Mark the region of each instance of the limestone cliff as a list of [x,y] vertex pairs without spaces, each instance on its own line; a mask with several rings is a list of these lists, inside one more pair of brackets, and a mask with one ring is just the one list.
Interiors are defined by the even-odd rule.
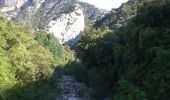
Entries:
[[46,29],[50,31],[49,32],[54,34],[54,36],[56,36],[59,40],[60,43],[69,45],[73,45],[76,41],[80,40],[81,36],[81,33],[84,29],[84,21],[83,8],[79,5],[77,4],[70,13],[64,14],[63,14],[59,17],[56,19],[51,20],[46,28],[48,28]]
[[22,24],[30,26],[36,30],[46,30],[53,34],[59,39],[60,43],[64,44],[71,45],[80,40],[82,31],[84,30],[84,19],[86,18],[90,20],[92,22],[94,22],[102,17],[107,11],[100,9],[99,9],[94,6],[87,3],[81,2],[77,0],[0,0],[0,11],[4,17],[5,16],[8,20],[12,20],[20,24]]

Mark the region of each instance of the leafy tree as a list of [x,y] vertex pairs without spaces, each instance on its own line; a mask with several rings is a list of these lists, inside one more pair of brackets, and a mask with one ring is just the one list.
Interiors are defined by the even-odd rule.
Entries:
[[1,38],[0,45],[0,99],[5,100],[51,100],[53,95],[52,95],[56,88],[55,76],[53,76],[54,69],[54,65],[57,65],[62,64],[72,59],[68,56],[72,56],[71,52],[65,50],[63,46],[59,44],[58,40],[52,35],[48,34],[44,32],[38,33],[36,34],[31,31],[31,28],[22,26],[22,27],[17,25],[13,22],[9,21],[7,22],[4,17],[0,17],[0,40]]
[[86,65],[88,69],[87,73],[88,79],[86,80],[87,84],[94,88],[96,91],[96,95],[98,98],[98,100],[102,100],[105,97],[110,96],[114,100],[145,100],[143,99],[152,100],[165,100],[169,99],[169,90],[170,88],[168,84],[170,83],[169,71],[170,71],[169,55],[170,47],[170,30],[169,23],[170,19],[169,14],[169,0],[148,0],[144,0],[143,5],[138,11],[138,15],[131,20],[128,24],[120,28],[116,31],[102,35],[100,31],[86,31],[81,42],[80,46],[83,52],[82,58],[82,62]]

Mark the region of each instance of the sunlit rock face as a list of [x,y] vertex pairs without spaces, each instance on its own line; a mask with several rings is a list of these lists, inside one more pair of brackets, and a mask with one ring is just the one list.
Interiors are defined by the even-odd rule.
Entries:
[[1,7],[0,12],[4,14],[3,15],[9,19],[11,19],[11,17],[17,16],[18,12],[18,11],[21,7],[21,6],[25,4],[28,0],[0,0],[0,9]]
[[47,29],[50,30],[48,31],[54,34],[54,36],[55,36],[60,40],[58,41],[62,44],[65,44],[72,45],[79,40],[80,40],[81,33],[84,29],[84,21],[83,8],[79,5],[75,5],[75,6],[72,12],[71,12],[67,14],[63,14],[58,18],[55,20],[51,20],[48,26],[47,25]]
[[[13,8],[13,10],[16,9],[20,9],[22,7],[27,6],[31,6],[29,4],[33,5],[35,8],[39,8],[40,6],[45,0],[0,0],[0,4],[1,10],[2,12],[6,12],[10,10],[10,9],[7,8]],[[2,10],[2,9],[6,9],[7,10]]]
[[[12,7],[10,8],[20,8],[24,3],[28,1],[29,0],[0,0],[0,7],[4,7],[8,8]],[[5,11],[4,10],[4,12],[5,12]]]
[[25,14],[26,11],[28,13],[29,11],[30,14],[34,12],[35,13],[39,8],[45,0],[0,0],[0,11],[3,15],[5,17],[10,20],[11,19],[13,19],[17,17],[22,14]]
[[90,20],[91,22],[95,22],[96,20],[101,18],[107,11],[99,9],[94,6],[87,3],[81,2],[77,0],[0,0],[0,11],[4,17],[5,16],[8,20],[12,20],[22,25],[27,25],[31,27],[36,30],[46,30],[53,34],[58,38],[61,44],[72,45],[81,39],[81,34],[84,29],[84,20],[85,18]]

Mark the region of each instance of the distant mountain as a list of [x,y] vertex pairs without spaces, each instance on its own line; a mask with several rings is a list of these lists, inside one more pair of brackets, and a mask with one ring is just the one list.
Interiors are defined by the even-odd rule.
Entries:
[[86,18],[90,20],[91,22],[95,22],[97,20],[102,18],[108,11],[101,9],[97,8],[94,6],[87,3],[82,2],[75,0],[1,0],[0,3],[0,9],[2,14],[9,20],[11,20],[11,19],[20,24],[28,25],[32,27],[36,30],[46,30],[52,33],[59,39],[60,43],[64,44],[70,40],[74,40],[69,44],[73,44],[80,39],[81,33],[84,29],[84,19]]

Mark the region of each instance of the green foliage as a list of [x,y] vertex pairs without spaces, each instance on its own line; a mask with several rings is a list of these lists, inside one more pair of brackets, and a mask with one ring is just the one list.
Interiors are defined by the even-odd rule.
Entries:
[[73,61],[74,62],[70,62],[63,66],[61,66],[57,67],[55,71],[56,71],[57,76],[59,77],[63,75],[73,75],[78,81],[82,81],[87,80],[86,73],[87,75],[87,68],[86,68],[84,64],[83,66],[83,64],[79,62]]
[[[7,95],[5,94],[5,90],[6,90],[12,87],[13,87],[14,84],[16,84],[16,80],[14,76],[15,74],[10,72],[13,71],[9,69],[12,67],[8,64],[7,59],[4,54],[4,52],[1,48],[0,50],[0,99],[5,99],[4,95]],[[10,73],[12,74],[9,74]]]
[[132,17],[136,16],[137,12],[137,6],[143,3],[140,3],[145,0],[128,0],[127,3],[123,3],[120,8],[114,9],[112,9],[110,13],[106,14],[104,17],[99,20],[96,21],[94,25],[94,27],[103,27],[107,26],[113,30],[117,30],[118,29],[123,25],[127,23]]
[[69,55],[70,52],[66,51],[63,46],[59,44],[56,38],[55,38],[51,35],[44,32],[40,32],[36,34],[32,33],[30,28],[26,27],[23,27],[15,25],[16,24],[12,22],[8,22],[3,18],[1,16],[0,21],[0,40],[1,38],[0,45],[0,99],[3,100],[51,100],[54,95],[54,93],[57,89],[55,82],[55,77],[53,74],[54,68],[54,64],[60,64],[66,62],[69,57],[64,57],[68,55]]
[[86,65],[88,69],[87,74],[87,80],[85,80],[88,84],[96,90],[96,95],[98,98],[98,100],[103,100],[103,98],[107,96],[111,96],[113,100],[167,100],[170,98],[169,94],[170,86],[167,84],[170,84],[170,53],[170,30],[169,23],[170,19],[169,14],[169,0],[155,0],[152,2],[150,2],[145,6],[139,10],[138,15],[130,22],[124,27],[122,27],[118,30],[112,33],[101,35],[100,31],[89,31],[84,35],[83,39],[79,45],[83,52],[82,60]]
[[[124,4],[122,7],[122,11],[116,16],[113,10],[109,17],[110,21],[106,24],[112,29],[112,24],[116,23],[117,18],[121,25],[126,19],[126,17],[136,14],[136,10],[137,2],[141,2],[138,7],[138,15],[134,18],[125,26],[113,32],[107,27],[95,29],[87,27],[81,41],[78,45],[80,49],[79,55],[83,63],[75,62],[70,63],[74,58],[74,53],[67,47],[61,46],[55,37],[48,33],[41,31],[33,34],[29,28],[27,27],[16,26],[14,22],[7,22],[4,18],[0,17],[0,84],[0,100],[51,100],[55,93],[56,88],[55,76],[59,76],[65,74],[74,75],[79,81],[83,81],[94,90],[93,95],[98,100],[102,100],[106,97],[110,97],[114,100],[168,100],[170,97],[169,93],[170,87],[170,21],[169,8],[170,0],[139,0],[135,2],[135,0],[129,0],[128,5]],[[57,67],[55,71],[57,73],[53,75],[54,65],[63,64],[69,62],[63,67]],[[33,19],[37,21],[35,24],[43,19]],[[97,22],[101,24],[103,22]],[[42,12],[41,10],[39,16]]]
[[41,31],[39,32],[38,32],[34,35],[36,35],[35,38],[39,43],[41,45],[51,52],[52,53],[55,60],[55,64],[59,64],[59,63],[63,62],[65,56],[64,47],[59,43],[57,38],[56,38],[51,34]]
[[[81,48],[85,49],[91,46],[97,45],[96,44],[97,39],[102,38],[103,38],[106,33],[111,32],[111,29],[110,31],[108,27],[104,27],[106,28],[103,28],[99,29],[101,28],[96,29],[90,28],[92,29],[88,29],[85,31],[85,35],[84,33],[83,36],[81,40]],[[94,34],[91,34],[92,33]]]
[[117,92],[115,95],[114,99],[117,100],[142,100],[146,99],[145,96],[144,92],[139,89],[138,88],[133,86],[134,85],[125,80],[121,80],[119,81],[118,82],[118,88],[117,89],[119,90],[116,90]]
[[170,21],[169,20],[170,14],[167,12],[170,10],[169,6],[170,4],[169,0],[160,0],[158,4],[158,1],[156,0],[150,0],[150,2],[147,2],[142,5],[145,5],[139,8],[138,9],[139,14],[140,12],[140,16],[136,17],[138,19],[134,20],[139,24],[144,24],[148,26],[154,27],[158,27],[169,26]]

